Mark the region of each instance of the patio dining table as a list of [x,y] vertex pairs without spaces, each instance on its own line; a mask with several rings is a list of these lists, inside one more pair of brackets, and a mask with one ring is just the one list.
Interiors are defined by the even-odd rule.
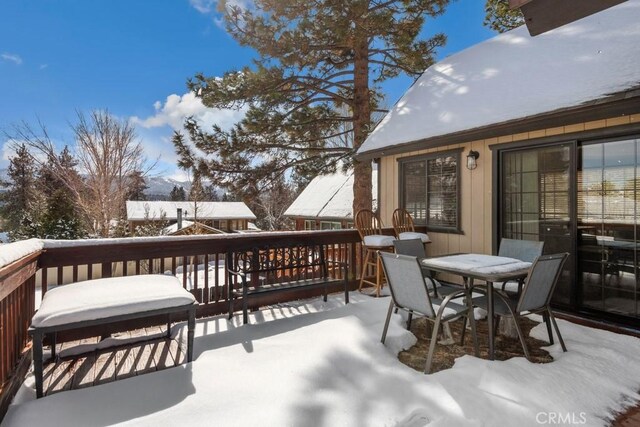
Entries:
[[466,253],[424,258],[420,261],[422,265],[433,272],[462,276],[465,287],[472,290],[474,286],[474,280],[480,280],[486,282],[488,331],[489,335],[489,359],[494,361],[494,322],[493,283],[500,283],[513,280],[523,280],[528,274],[531,263],[512,258],[481,254]]

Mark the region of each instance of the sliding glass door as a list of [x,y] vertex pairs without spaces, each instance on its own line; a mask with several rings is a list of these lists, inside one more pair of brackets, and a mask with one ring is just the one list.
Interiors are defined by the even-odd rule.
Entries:
[[545,241],[544,253],[569,252],[570,256],[554,297],[554,302],[578,312],[586,312],[636,325],[640,319],[640,276],[638,266],[640,259],[639,227],[640,221],[640,137],[627,139],[574,142],[499,151],[499,162],[499,237]]
[[[503,152],[501,156],[502,174],[501,193],[501,225],[500,236],[506,238],[540,241],[545,241],[544,253],[573,252],[574,238],[574,228],[570,194],[573,189],[571,167],[572,144],[562,144],[540,148],[509,151]],[[554,302],[566,305],[570,304],[572,273],[575,257],[570,257],[566,264],[565,269],[554,296]]]
[[595,143],[578,147],[578,189],[577,206],[578,238],[578,282],[581,307],[624,316],[639,317],[638,302],[638,238],[637,229],[640,215],[638,177],[640,145],[637,139]]

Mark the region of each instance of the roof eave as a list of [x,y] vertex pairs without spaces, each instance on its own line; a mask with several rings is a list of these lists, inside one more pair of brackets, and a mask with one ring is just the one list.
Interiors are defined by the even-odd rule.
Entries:
[[356,154],[355,158],[361,161],[419,150],[463,143],[531,131],[621,116],[640,113],[640,84],[631,89],[573,107],[568,107],[508,121],[438,136],[417,140]]

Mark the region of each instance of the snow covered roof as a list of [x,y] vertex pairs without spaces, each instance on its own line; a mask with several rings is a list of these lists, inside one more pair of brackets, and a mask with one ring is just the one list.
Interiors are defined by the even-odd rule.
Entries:
[[358,154],[381,150],[400,145],[490,126],[577,106],[640,87],[640,0],[631,0],[622,4],[536,37],[531,37],[523,26],[478,44],[449,57],[429,67],[383,119],[359,149]]
[[[353,218],[352,208],[353,200],[353,186],[354,182],[353,171],[350,170],[346,173],[339,171],[333,174],[321,175],[315,177],[290,206],[285,212],[285,216],[298,217],[344,219],[349,219]],[[374,208],[377,204],[377,170],[372,171],[372,192]]]
[[[167,215],[164,219],[171,221],[177,219],[177,209],[182,209],[184,218],[193,218],[196,206],[194,202],[152,201],[126,201],[127,220],[161,219],[163,215]],[[197,202],[197,217],[201,220],[213,220],[240,219],[255,220],[256,217],[246,204],[242,202]]]
[[[163,234],[168,235],[169,235],[178,231],[178,224],[177,222],[168,226],[163,229]],[[183,220],[182,223],[182,229],[186,227],[188,227],[194,224],[194,222],[185,220]]]

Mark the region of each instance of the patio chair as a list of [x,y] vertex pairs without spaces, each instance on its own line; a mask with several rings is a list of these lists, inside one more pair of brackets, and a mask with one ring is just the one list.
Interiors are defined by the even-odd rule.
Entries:
[[[525,240],[502,238],[499,245],[498,256],[507,257],[533,263],[537,257],[543,254],[544,242]],[[493,286],[505,292],[519,295],[521,291],[523,282],[521,281],[509,281],[501,284],[497,283]]]
[[[380,220],[376,214],[370,210],[359,210],[355,217],[355,225],[362,241],[362,246],[365,253],[359,285],[359,292],[365,283],[375,286],[375,295],[379,298],[384,279],[379,257],[377,255],[377,251],[385,251],[392,252],[394,248],[393,243],[394,237],[383,235]],[[375,281],[368,280],[365,275],[370,267],[374,269]]]
[[[542,314],[546,325],[550,344],[554,344],[551,323],[558,337],[563,351],[567,351],[566,347],[554,316],[550,307],[550,301],[568,255],[568,252],[550,255],[541,255],[535,260],[525,281],[523,290],[519,297],[505,293],[500,290],[494,290],[494,313],[497,318],[493,325],[497,331],[500,318],[504,316],[510,316],[514,318],[515,327],[524,351],[525,357],[530,360],[526,342],[521,328],[518,321],[523,314]],[[473,298],[473,305],[487,309],[487,296]]]
[[469,295],[468,291],[463,289],[448,295],[443,299],[432,299],[429,294],[428,288],[423,278],[421,269],[417,258],[403,255],[379,252],[379,256],[391,291],[391,299],[381,339],[384,345],[391,317],[394,308],[404,310],[409,313],[424,317],[433,325],[429,350],[425,367],[425,373],[430,373],[433,355],[441,323],[461,317],[467,317],[471,326],[475,355],[478,356],[478,347],[474,316],[471,305],[463,305],[451,300]]
[[[436,280],[431,270],[421,265],[421,269],[424,279],[429,287],[429,290],[433,293],[435,297],[444,296],[460,291],[461,287],[456,285]],[[424,245],[420,239],[409,239],[407,240],[394,240],[395,253],[398,254],[415,257],[419,260],[426,257]]]
[[420,239],[423,244],[432,243],[428,235],[424,233],[415,232],[415,226],[412,218],[409,212],[402,208],[398,208],[393,212],[392,219],[392,223],[395,234],[399,240]]

